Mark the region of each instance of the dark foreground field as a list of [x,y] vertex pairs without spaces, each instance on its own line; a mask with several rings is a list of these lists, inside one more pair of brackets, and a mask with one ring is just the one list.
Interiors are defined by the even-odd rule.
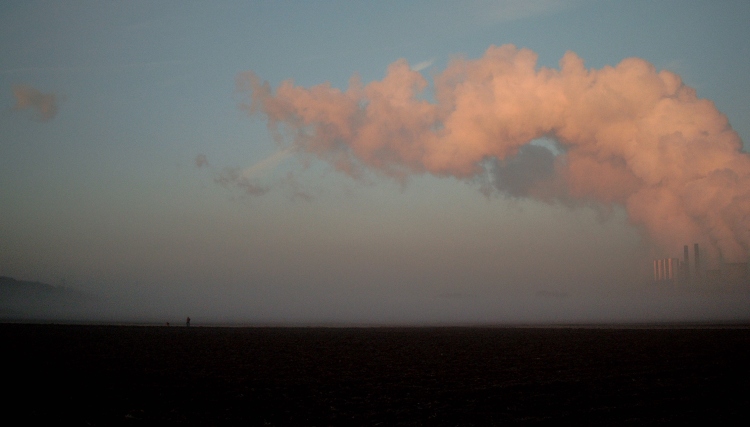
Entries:
[[653,424],[715,421],[744,424],[750,403],[750,329],[432,328],[413,329],[237,328],[41,325],[0,324],[4,363],[3,418],[27,425],[42,420],[88,425],[474,425],[531,424]]

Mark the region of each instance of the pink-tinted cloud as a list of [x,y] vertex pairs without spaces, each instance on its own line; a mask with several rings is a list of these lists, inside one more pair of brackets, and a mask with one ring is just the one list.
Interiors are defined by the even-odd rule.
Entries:
[[20,110],[29,108],[35,111],[39,120],[44,121],[50,120],[57,114],[58,108],[58,97],[52,93],[43,93],[28,85],[14,85],[12,89],[16,102],[15,109]]
[[[326,84],[305,88],[286,80],[275,91],[251,72],[238,76],[238,89],[248,95],[249,102],[240,106],[249,113],[263,113],[278,141],[293,149],[311,153],[355,177],[365,168],[402,180],[419,173],[466,178],[485,177],[490,166],[497,190],[515,196],[624,206],[631,223],[643,228],[656,246],[674,255],[685,243],[698,242],[728,260],[746,260],[750,243],[750,157],[741,151],[742,141],[712,102],[701,98],[674,73],[658,70],[644,59],[630,58],[613,67],[587,70],[582,59],[570,51],[561,59],[559,69],[538,67],[535,52],[506,45],[489,48],[479,60],[455,59],[434,80],[435,103],[423,99],[422,94],[430,83],[402,59],[390,65],[384,79],[364,85],[354,77],[345,92]],[[544,137],[553,139],[562,154],[555,155],[547,149],[527,148],[530,141]]]

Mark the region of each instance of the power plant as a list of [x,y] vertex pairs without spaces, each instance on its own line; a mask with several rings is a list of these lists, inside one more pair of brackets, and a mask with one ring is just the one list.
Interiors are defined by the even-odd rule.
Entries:
[[721,268],[705,270],[701,261],[699,243],[694,243],[692,270],[689,255],[689,246],[685,245],[683,249],[683,259],[675,258],[669,258],[657,259],[653,261],[653,281],[657,284],[671,284],[675,286],[712,287],[741,287],[750,285],[747,262],[722,263]]
[[684,264],[677,258],[666,258],[664,259],[660,259],[654,260],[654,281],[659,282],[673,282],[678,285],[680,273],[684,268]]

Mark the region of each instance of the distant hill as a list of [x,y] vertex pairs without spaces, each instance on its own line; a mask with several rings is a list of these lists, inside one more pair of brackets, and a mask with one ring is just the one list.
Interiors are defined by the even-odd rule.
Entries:
[[0,319],[33,319],[64,318],[79,313],[86,304],[92,302],[94,297],[85,293],[65,287],[59,287],[39,282],[20,280],[10,277],[0,276]]
[[26,295],[46,295],[58,292],[65,292],[65,288],[60,288],[44,283],[19,280],[8,277],[0,276],[0,297],[6,297]]

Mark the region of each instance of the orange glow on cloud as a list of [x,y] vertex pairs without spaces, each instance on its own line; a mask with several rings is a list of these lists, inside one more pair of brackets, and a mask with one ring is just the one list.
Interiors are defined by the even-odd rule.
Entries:
[[[274,91],[250,71],[238,76],[238,89],[249,96],[249,102],[241,106],[250,113],[264,113],[275,136],[282,145],[318,156],[349,175],[358,176],[362,167],[402,180],[417,172],[468,179],[488,172],[488,159],[500,168],[519,156],[530,141],[543,137],[554,139],[562,152],[554,160],[554,167],[538,175],[537,181],[524,177],[522,190],[510,191],[511,195],[550,200],[577,201],[623,205],[632,223],[643,228],[657,247],[677,254],[682,244],[698,242],[727,260],[745,260],[750,242],[750,157],[742,151],[742,141],[710,100],[702,99],[673,72],[659,71],[645,60],[630,57],[615,66],[589,70],[574,52],[565,53],[558,70],[538,66],[535,52],[508,45],[489,48],[479,60],[454,59],[434,80],[434,103],[420,97],[430,83],[402,59],[391,64],[384,79],[363,85],[354,77],[345,92],[325,84],[304,88],[287,80]],[[508,192],[508,183],[495,182],[497,190]],[[545,162],[537,161],[526,168],[526,175]]]

